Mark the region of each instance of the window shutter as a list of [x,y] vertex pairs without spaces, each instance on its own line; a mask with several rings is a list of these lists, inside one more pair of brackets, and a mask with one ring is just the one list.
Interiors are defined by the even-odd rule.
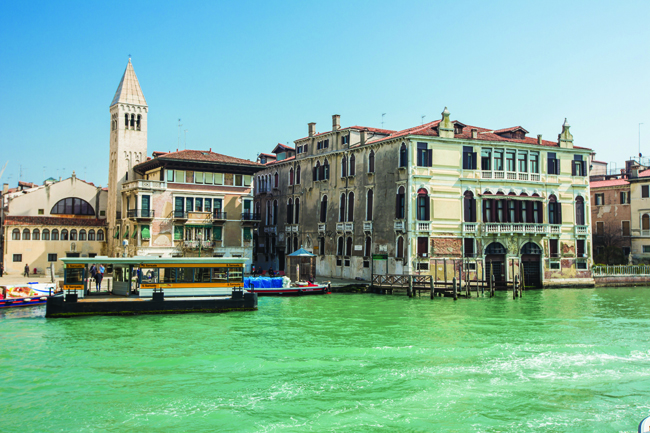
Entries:
[[538,211],[537,209],[538,215],[538,219],[539,223],[543,223],[543,204],[540,202],[538,206]]
[[517,200],[515,200],[515,221],[512,222],[522,222],[521,213],[521,201]]
[[487,220],[487,216],[488,200],[484,198],[482,200],[482,218],[483,222],[488,222]]
[[425,220],[430,221],[430,205],[431,199],[427,196],[426,195],[425,210]]
[[395,215],[396,219],[399,219],[400,217],[400,196],[399,192],[396,196],[396,209],[395,207],[396,212]]
[[432,149],[428,149],[427,151],[428,163],[428,167],[432,167]]
[[472,158],[472,164],[471,169],[474,169],[474,171],[477,167],[477,154],[478,153],[474,152],[471,154]]
[[555,174],[557,175],[561,174],[560,171],[560,159],[555,159]]
[[586,161],[582,161],[582,176],[587,176],[587,170]]
[[466,198],[464,200],[464,221],[466,222],[470,222],[471,216],[470,203],[470,199]]
[[471,198],[470,201],[470,222],[476,222],[476,200],[475,198]]
[[491,212],[491,222],[497,222],[497,201],[496,199],[492,199],[490,200]]
[[510,220],[510,205],[512,200],[508,199],[506,199],[505,202],[505,215],[504,222],[513,222],[511,221]]
[[534,222],[533,209],[533,203],[532,201],[528,201],[527,204],[527,222],[532,223]]
[[557,219],[556,223],[558,224],[562,224],[562,207],[561,203],[557,202],[556,205],[556,211]]
[[324,165],[319,167],[319,179],[324,180],[325,178],[325,167]]
[[313,167],[312,172],[313,170],[313,181],[316,181],[317,179],[317,167]]

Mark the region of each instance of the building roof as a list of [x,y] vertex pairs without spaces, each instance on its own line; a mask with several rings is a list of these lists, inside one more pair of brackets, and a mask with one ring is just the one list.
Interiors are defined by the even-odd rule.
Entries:
[[269,161],[265,164],[267,166],[275,164],[282,163],[296,159],[296,157],[295,155],[291,155],[293,156],[277,161],[279,160],[275,160]]
[[5,225],[44,225],[73,226],[93,226],[102,227],[107,225],[106,219],[84,218],[51,217],[41,216],[15,216],[7,215],[5,218]]
[[274,154],[280,153],[283,151],[295,151],[295,148],[279,143],[278,143],[273,150],[272,153],[276,153]]
[[263,153],[258,154],[261,156],[264,156],[268,158],[276,159],[278,157],[275,154]]
[[139,105],[146,106],[147,104],[142,91],[138,80],[133,68],[130,57],[128,63],[112,102],[110,106],[120,103]]
[[598,188],[606,187],[621,186],[625,186],[630,184],[627,180],[621,179],[610,179],[612,180],[591,181],[589,184],[591,189]]
[[180,150],[182,151],[171,152],[164,154],[150,160],[144,161],[133,168],[140,173],[153,168],[159,167],[161,163],[174,161],[177,162],[189,162],[208,163],[223,164],[243,167],[242,166],[255,168],[264,166],[265,165],[245,159],[233,157],[209,151],[193,150]]
[[[340,132],[348,130],[365,130],[372,133],[388,135],[397,131],[370,127],[362,126],[351,126],[349,127],[343,128],[336,131],[328,131],[320,133],[315,134],[313,137],[316,137],[332,133],[333,132]],[[307,136],[296,140],[294,142],[302,141],[311,137]]]
[[605,164],[607,164],[607,162],[596,160],[592,160],[592,163]]
[[640,171],[638,177],[650,177],[650,169],[647,169],[643,171]]

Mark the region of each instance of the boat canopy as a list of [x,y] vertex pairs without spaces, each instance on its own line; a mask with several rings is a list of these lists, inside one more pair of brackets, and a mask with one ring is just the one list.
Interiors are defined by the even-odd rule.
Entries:
[[137,267],[142,264],[176,264],[180,265],[187,264],[205,265],[207,266],[217,264],[244,264],[249,260],[248,258],[230,257],[189,257],[163,258],[151,256],[139,256],[124,258],[116,258],[104,256],[96,256],[91,258],[85,257],[68,257],[59,259],[65,264],[93,264],[132,265]]
[[288,257],[316,257],[316,255],[309,252],[303,248],[301,248],[288,255]]

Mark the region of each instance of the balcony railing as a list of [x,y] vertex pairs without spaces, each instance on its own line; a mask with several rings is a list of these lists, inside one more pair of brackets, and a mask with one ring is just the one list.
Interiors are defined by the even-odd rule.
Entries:
[[526,223],[483,223],[483,235],[496,234],[548,234],[548,225],[544,224]]
[[364,232],[372,232],[373,226],[373,222],[371,221],[365,221],[364,220],[363,227]]
[[549,225],[549,233],[552,234],[558,234],[558,236],[561,232],[561,225],[554,224],[550,224],[552,225]]
[[324,223],[319,223],[318,225],[318,229],[319,233],[324,233],[326,230],[326,224]]
[[214,210],[212,215],[212,219],[215,220],[226,220],[227,218],[227,213],[222,211]]
[[539,182],[541,178],[540,174],[536,173],[524,173],[514,172],[494,171],[482,170],[481,173],[481,178],[486,179],[504,179],[511,180],[528,181]]
[[261,213],[243,212],[241,215],[241,220],[244,221],[261,221]]
[[422,231],[426,232],[430,231],[430,223],[428,222],[417,222],[416,225],[417,231]]
[[336,223],[336,231],[340,233],[343,233],[345,230],[345,223],[341,222],[337,222],[339,223]]
[[141,189],[150,189],[165,190],[166,186],[164,181],[151,180],[147,180],[139,179],[141,180],[136,180],[128,182],[122,184],[122,190]]
[[463,233],[467,233],[476,234],[478,230],[478,223],[472,222],[468,222],[470,223],[463,223]]
[[642,230],[644,229],[640,230],[641,235],[642,237],[646,237],[650,236],[650,230]]
[[216,241],[207,241],[189,240],[185,240],[184,243],[184,247],[190,249],[199,249],[200,246],[201,248],[202,249],[214,248]]
[[575,235],[587,235],[589,232],[589,226],[585,225],[576,225],[575,228]]
[[350,222],[346,222],[345,225],[344,229],[346,233],[352,233],[354,229],[354,223]]
[[146,209],[135,209],[133,210],[128,210],[127,213],[127,217],[130,218],[138,218],[149,219],[154,218],[155,212],[154,210]]
[[394,230],[396,231],[405,232],[405,221],[401,220],[399,221],[395,221],[394,224]]

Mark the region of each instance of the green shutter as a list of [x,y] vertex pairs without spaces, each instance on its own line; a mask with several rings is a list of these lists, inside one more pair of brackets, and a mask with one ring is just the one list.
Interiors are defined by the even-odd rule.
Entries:
[[141,235],[142,239],[150,239],[150,229],[148,225],[143,225],[141,229]]
[[181,226],[174,226],[174,240],[183,240],[183,227]]
[[124,233],[124,239],[128,239],[129,233],[129,227],[127,226]]
[[133,233],[131,237],[133,238],[131,239],[135,239],[137,236],[138,231],[137,230],[137,226],[134,226],[134,228]]
[[222,227],[214,227],[213,234],[213,240],[218,241],[222,240]]
[[244,240],[252,240],[252,236],[251,229],[250,227],[245,227],[244,230]]
[[119,238],[119,233],[120,231],[119,227],[120,226],[116,227],[114,237],[115,239]]

